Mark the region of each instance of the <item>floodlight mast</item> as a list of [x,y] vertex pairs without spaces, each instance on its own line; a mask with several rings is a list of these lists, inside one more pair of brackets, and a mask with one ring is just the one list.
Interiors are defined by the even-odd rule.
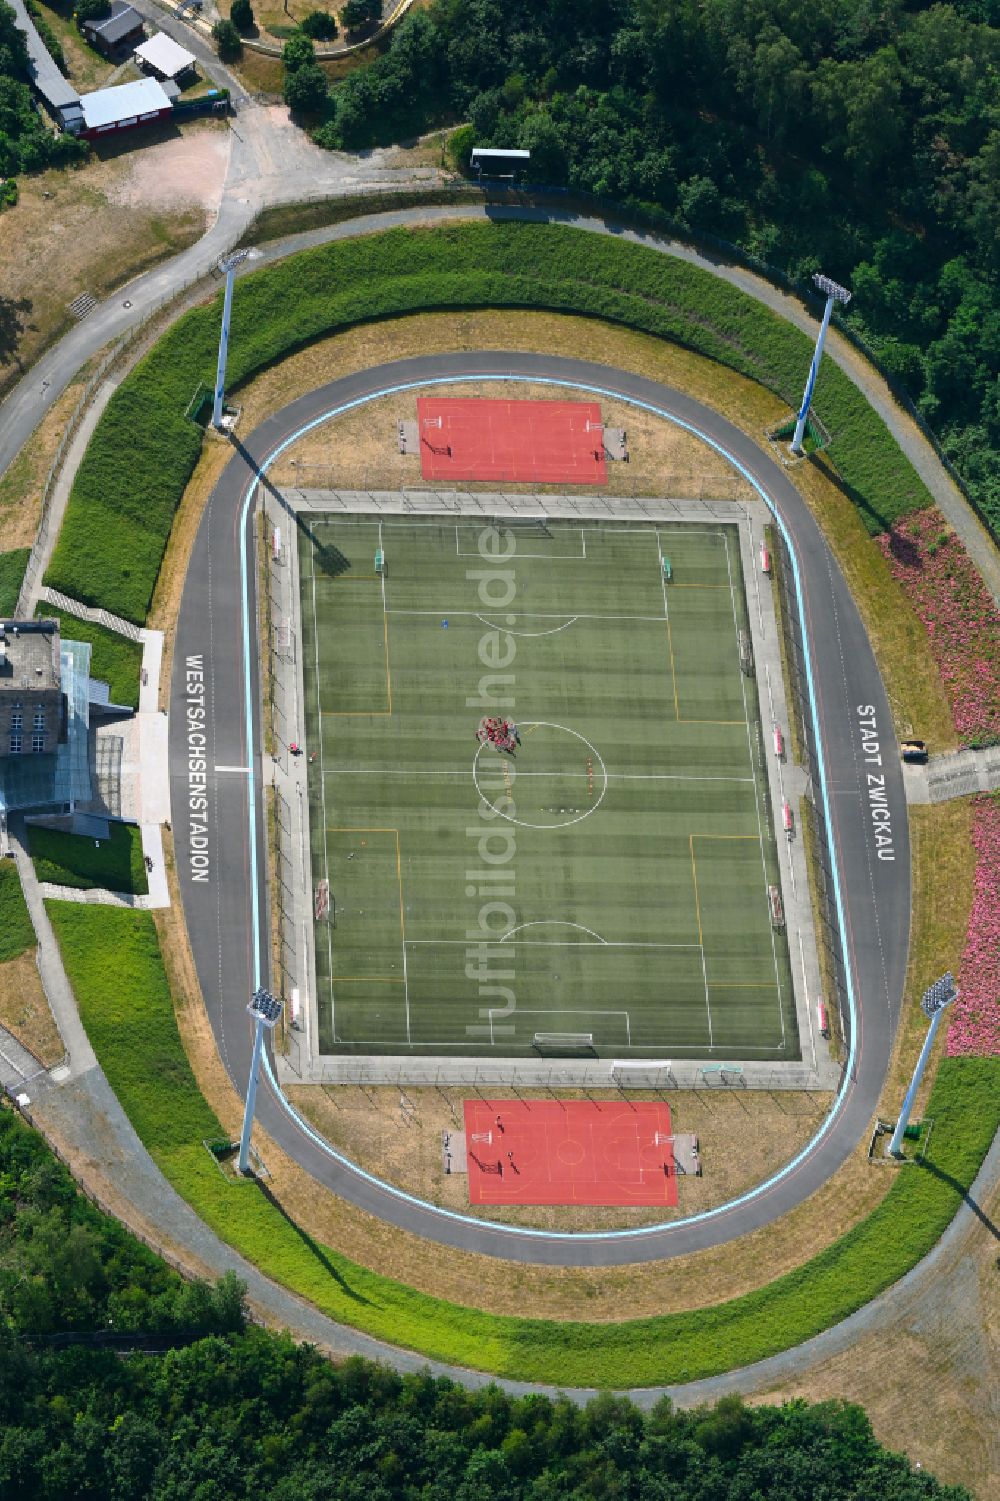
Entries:
[[932,1049],[938,1026],[945,1009],[958,998],[959,993],[952,974],[948,972],[926,991],[921,1001],[921,1006],[925,1014],[930,1020],[930,1025],[888,1148],[888,1154],[897,1157],[902,1156],[902,1144],[912,1108],[922,1077],[926,1063]]
[[834,304],[838,302],[846,306],[851,301],[851,293],[825,276],[817,274],[812,278],[818,289],[826,294],[826,303],[806,386],[791,445],[792,453],[801,454],[807,419]]
[[238,1160],[238,1171],[245,1176],[249,1171],[249,1151],[260,1063],[265,1029],[273,1030],[282,1015],[283,1002],[263,989],[257,989],[246,1009],[256,1022],[253,1050]]
[[220,430],[222,426],[225,377],[227,360],[234,278],[235,269],[250,256],[252,250],[248,248],[236,251],[218,262],[218,270],[225,274],[224,300],[213,407],[213,426]]

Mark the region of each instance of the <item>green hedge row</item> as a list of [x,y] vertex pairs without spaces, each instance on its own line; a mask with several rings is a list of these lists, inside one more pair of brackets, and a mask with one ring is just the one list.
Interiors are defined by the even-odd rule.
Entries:
[[47,905],[88,1034],[111,1084],[142,1140],[173,1186],[220,1236],[275,1278],[337,1320],[434,1358],[516,1378],[570,1386],[622,1387],[681,1382],[716,1374],[792,1347],[850,1314],[904,1274],[934,1245],[956,1211],[1000,1123],[1000,1059],[953,1058],[941,1061],[926,1114],[934,1119],[926,1164],[900,1168],[889,1194],[872,1215],[805,1265],[743,1297],[700,1310],[615,1324],[547,1321],[496,1315],[438,1300],[356,1265],[331,1248],[316,1245],[289,1223],[253,1183],[228,1185],[201,1143],[222,1134],[220,1124],[197,1088],[180,1041],[152,920],[149,914],[52,902]]
[[[709,272],[637,244],[560,226],[503,222],[452,225],[428,230],[401,229],[334,243],[298,255],[241,281],[234,301],[229,376],[231,390],[310,341],[351,324],[429,309],[491,306],[549,309],[598,317],[674,340],[760,382],[795,406],[810,359],[810,339],[754,300]],[[62,531],[44,582],[86,602],[101,605],[139,624],[146,618],[174,513],[200,453],[201,431],[183,415],[197,388],[213,380],[219,313],[219,299],[182,317],[121,385],[98,424],[75,481]],[[884,530],[898,514],[929,504],[931,497],[877,415],[843,373],[828,360],[817,383],[816,410],[834,437],[830,455],[872,534]]]

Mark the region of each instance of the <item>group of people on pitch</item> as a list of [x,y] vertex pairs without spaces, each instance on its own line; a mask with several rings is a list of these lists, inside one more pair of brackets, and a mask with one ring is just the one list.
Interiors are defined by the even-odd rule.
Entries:
[[513,757],[516,753],[516,748],[521,744],[518,726],[513,722],[498,716],[492,717],[488,716],[483,718],[476,732],[476,738],[480,745],[489,745],[499,752],[505,753]]

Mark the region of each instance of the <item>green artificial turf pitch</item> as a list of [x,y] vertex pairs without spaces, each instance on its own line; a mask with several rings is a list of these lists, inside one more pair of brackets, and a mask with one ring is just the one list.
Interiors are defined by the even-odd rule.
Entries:
[[[738,536],[734,525],[533,524],[499,532],[476,521],[311,517],[298,528],[313,881],[329,880],[331,916],[314,924],[322,1052],[537,1057],[535,1033],[590,1034],[599,1056],[625,1059],[792,1060],[800,1057],[786,940],[771,930],[766,885],[779,879],[754,681],[739,670],[738,629],[747,625]],[[514,760],[477,743],[482,715],[499,711],[519,724],[522,744]],[[661,554],[671,558],[673,581],[662,579]],[[383,577],[374,568],[380,547],[388,568]]]

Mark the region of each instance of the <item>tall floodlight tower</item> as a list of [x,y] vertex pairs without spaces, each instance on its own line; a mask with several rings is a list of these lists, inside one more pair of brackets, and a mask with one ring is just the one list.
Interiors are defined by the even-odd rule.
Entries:
[[817,377],[827,332],[835,301],[847,306],[851,299],[851,293],[825,276],[817,274],[812,278],[818,289],[826,294],[826,303],[806,386],[791,445],[792,453],[801,454],[807,418]]
[[215,428],[220,430],[222,423],[224,392],[235,269],[250,257],[252,251],[248,248],[236,251],[218,262],[218,270],[225,275],[224,303],[219,346],[212,421]]
[[944,1010],[959,996],[952,973],[948,972],[925,992],[920,1005],[930,1021],[930,1026],[918,1059],[911,1083],[904,1100],[888,1149],[889,1155],[900,1157],[902,1150],[902,1142],[913,1104]]
[[263,989],[257,989],[247,1007],[247,1011],[256,1020],[253,1052],[247,1091],[238,1162],[238,1168],[241,1174],[249,1172],[249,1150],[261,1056],[265,1030],[273,1030],[282,1014],[283,1002]]

